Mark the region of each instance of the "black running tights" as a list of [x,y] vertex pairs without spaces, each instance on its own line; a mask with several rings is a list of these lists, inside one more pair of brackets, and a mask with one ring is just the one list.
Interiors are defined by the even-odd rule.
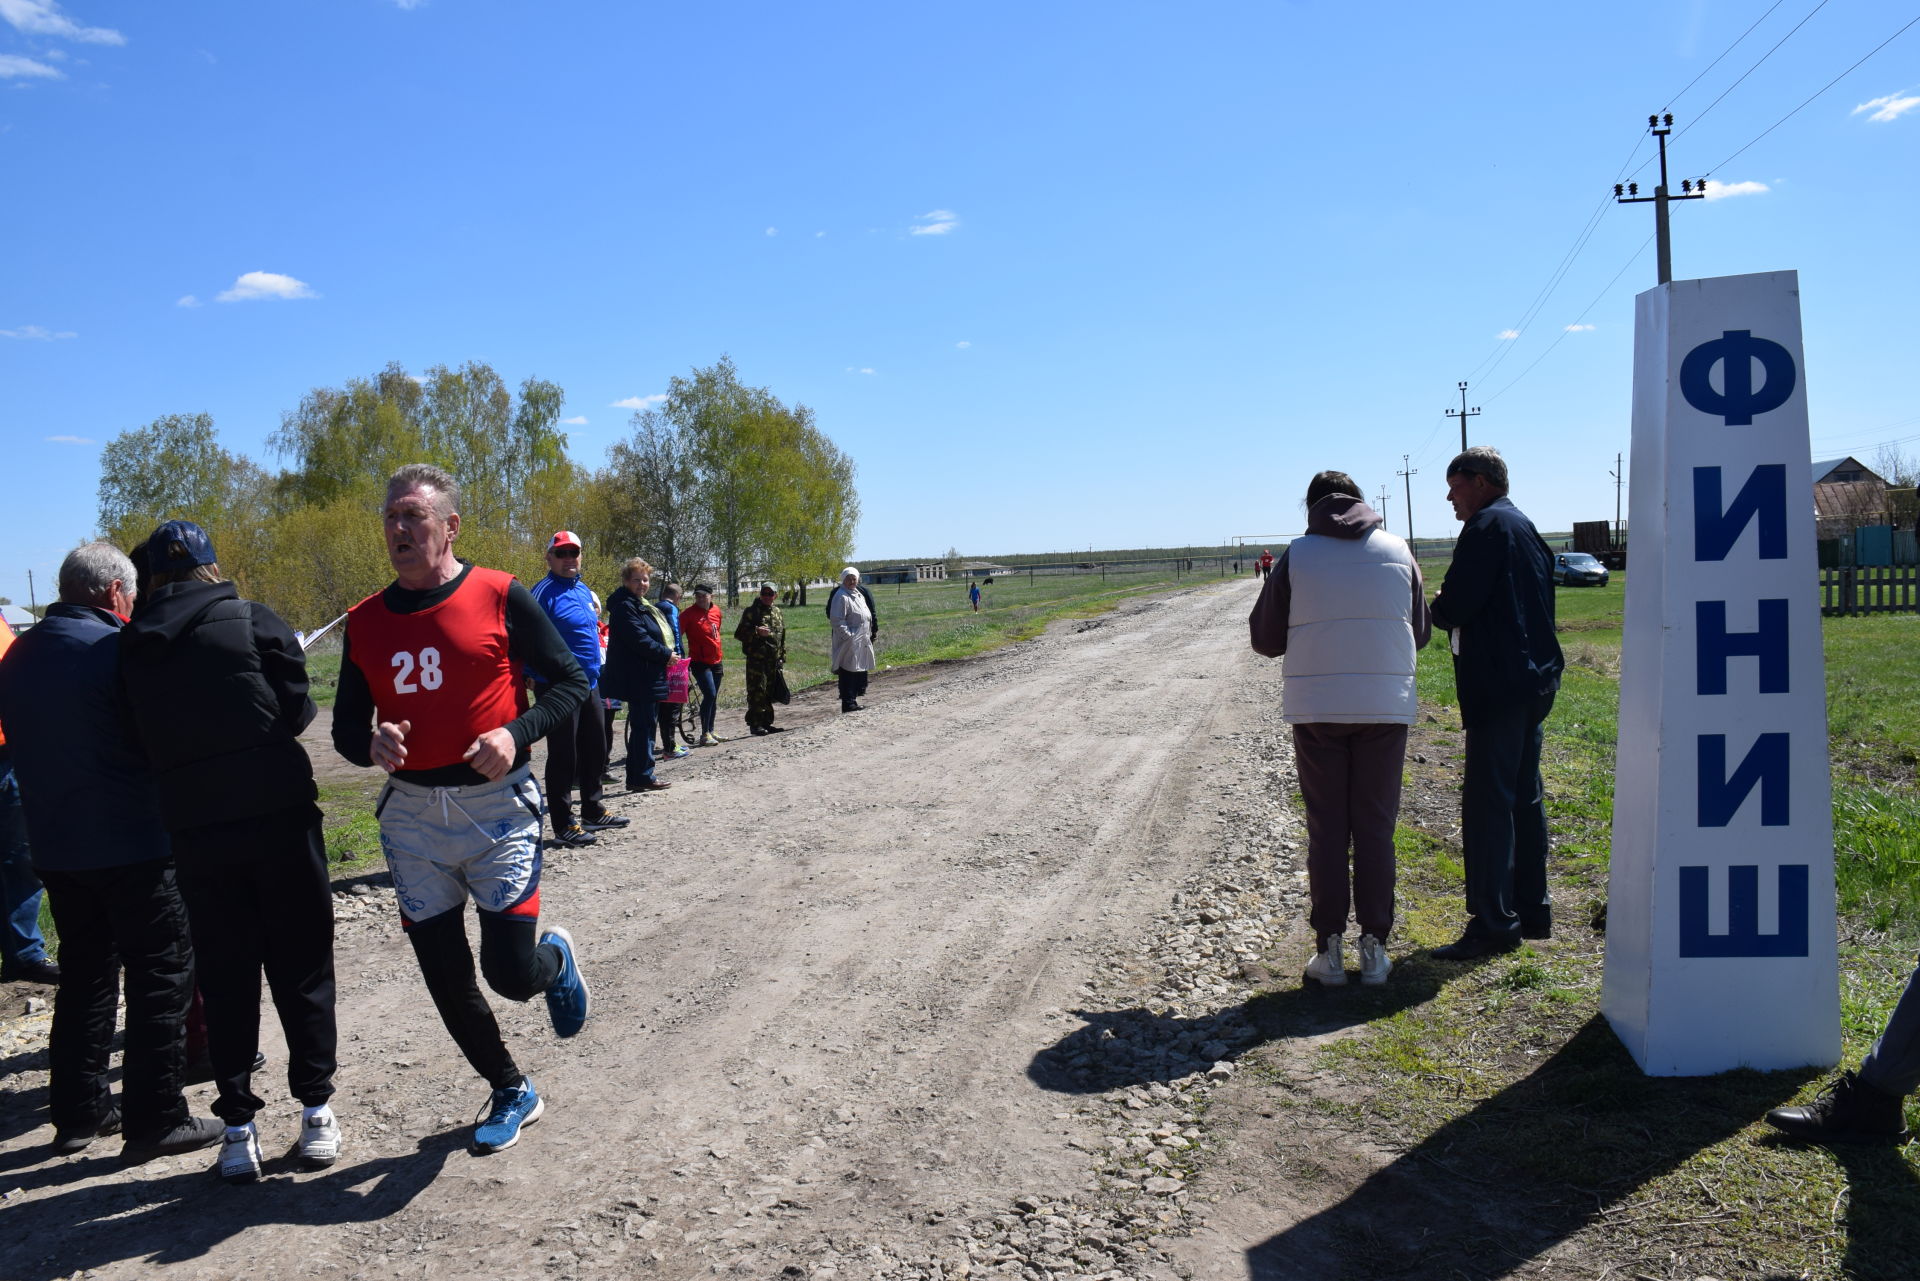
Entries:
[[[465,929],[465,905],[420,922],[408,923],[406,933],[412,943],[426,986],[446,1027],[475,1070],[496,1090],[515,1083],[521,1075],[502,1039],[492,1009],[476,983],[472,950]],[[547,990],[563,962],[557,946],[537,943],[537,919],[479,910],[481,971],[492,990],[512,1001],[525,1001]]]

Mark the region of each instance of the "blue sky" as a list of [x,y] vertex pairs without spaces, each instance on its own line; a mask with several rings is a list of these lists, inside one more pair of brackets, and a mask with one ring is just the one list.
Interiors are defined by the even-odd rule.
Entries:
[[[278,0],[268,3],[0,0],[0,442],[0,593],[20,601],[94,525],[99,445],[166,412],[211,412],[227,445],[274,465],[264,440],[303,393],[400,361],[411,369],[475,359],[565,387],[573,456],[592,465],[670,376],[730,353],[745,378],[807,405],[860,467],[862,557],[1177,544],[1298,529],[1305,480],[1323,466],[1350,470],[1405,532],[1401,455],[1412,457],[1416,533],[1451,533],[1441,470],[1457,443],[1455,382],[1473,377],[1471,437],[1510,456],[1516,500],[1546,528],[1613,514],[1613,454],[1628,444],[1633,293],[1654,283],[1649,208],[1599,206],[1627,159],[1646,160],[1645,115],[1670,106],[1680,120],[1673,169],[1735,190],[1675,209],[1676,275],[1800,270],[1816,453],[1867,453],[1886,440],[1920,453],[1920,402],[1913,394],[1914,209],[1920,205],[1920,26],[1731,162],[1712,169],[1916,15],[1889,3],[1747,0],[1612,4],[808,4],[506,3],[495,0]],[[1594,230],[1536,315],[1528,311],[1597,210]],[[1713,101],[1802,19],[1807,21],[1717,104]]]

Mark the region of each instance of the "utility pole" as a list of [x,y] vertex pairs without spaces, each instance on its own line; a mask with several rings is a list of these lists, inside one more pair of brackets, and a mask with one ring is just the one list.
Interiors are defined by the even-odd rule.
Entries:
[[33,573],[30,568],[27,572],[29,582],[30,600],[30,610],[38,619],[37,598],[35,592]]
[[1376,500],[1378,506],[1377,510],[1382,518],[1383,527],[1387,522],[1389,492],[1384,483]]
[[1610,474],[1615,481],[1616,493],[1616,516],[1614,524],[1614,533],[1613,542],[1617,548],[1621,542],[1621,493],[1624,482],[1624,470],[1622,464],[1622,455],[1617,451],[1616,456],[1616,467]]
[[1683,180],[1681,195],[1670,195],[1666,149],[1666,139],[1672,131],[1673,115],[1649,115],[1649,130],[1657,140],[1659,151],[1660,180],[1652,196],[1639,197],[1637,183],[1614,184],[1614,194],[1618,203],[1655,203],[1658,283],[1664,284],[1672,281],[1671,248],[1668,203],[1674,200],[1700,199],[1706,197],[1706,179]]
[[1414,541],[1413,512],[1411,500],[1411,477],[1417,473],[1417,469],[1404,466],[1410,462],[1410,456],[1403,453],[1403,469],[1395,473],[1405,479],[1409,524],[1408,542],[1411,547]]
[[1458,384],[1461,397],[1461,407],[1459,411],[1447,410],[1446,416],[1460,418],[1461,451],[1465,452],[1468,447],[1466,424],[1467,418],[1480,415],[1480,407],[1473,407],[1470,411],[1467,406],[1467,394],[1468,383],[1463,381]]

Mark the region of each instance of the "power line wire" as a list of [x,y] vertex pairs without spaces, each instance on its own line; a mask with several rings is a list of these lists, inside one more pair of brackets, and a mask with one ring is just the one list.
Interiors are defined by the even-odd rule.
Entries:
[[1544,351],[1518,375],[1498,391],[1484,399],[1483,404],[1490,404],[1522,380],[1562,342],[1568,334],[1575,331],[1587,315],[1612,289],[1629,268],[1637,262],[1655,238],[1649,235],[1595,297]]
[[1818,4],[1737,79],[1724,90],[1705,108],[1691,117],[1687,125],[1674,134],[1676,141],[1708,115],[1712,110],[1791,38],[1832,0],[1821,0]]
[[1807,106],[1827,92],[1893,41],[1920,22],[1920,15],[1917,15],[1821,88],[1752,139],[1706,172],[1717,171],[1759,142]]
[[1711,63],[1669,101],[1662,113],[1669,112],[1692,87],[1708,74],[1722,61],[1779,7],[1786,0],[1776,0],[1771,6]]

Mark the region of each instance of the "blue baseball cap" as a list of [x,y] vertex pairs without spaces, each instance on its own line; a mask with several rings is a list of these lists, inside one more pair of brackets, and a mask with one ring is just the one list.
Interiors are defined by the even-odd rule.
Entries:
[[[156,528],[146,543],[146,567],[149,573],[172,572],[217,563],[214,547],[205,531],[195,523],[183,520],[170,520]],[[184,556],[171,553],[174,544],[184,548]]]

